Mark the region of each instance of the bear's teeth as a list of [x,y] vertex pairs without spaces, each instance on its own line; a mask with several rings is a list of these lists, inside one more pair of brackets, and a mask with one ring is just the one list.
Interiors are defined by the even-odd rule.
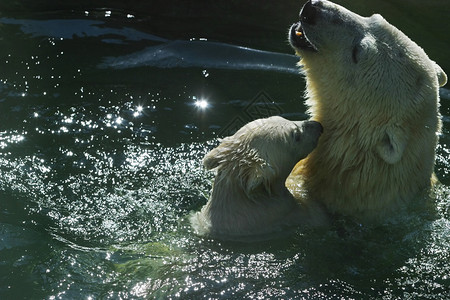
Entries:
[[295,35],[300,37],[301,36],[304,34],[300,31],[297,31],[296,30]]

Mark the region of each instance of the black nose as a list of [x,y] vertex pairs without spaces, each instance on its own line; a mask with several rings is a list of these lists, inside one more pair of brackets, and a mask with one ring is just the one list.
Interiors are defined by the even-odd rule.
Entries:
[[321,5],[321,1],[319,0],[308,0],[304,5],[300,13],[300,21],[307,24],[314,25],[316,21],[318,10]]
[[305,129],[307,131],[314,131],[314,130],[318,131],[322,134],[324,129],[323,128],[322,124],[316,121],[305,121],[305,125],[304,123]]

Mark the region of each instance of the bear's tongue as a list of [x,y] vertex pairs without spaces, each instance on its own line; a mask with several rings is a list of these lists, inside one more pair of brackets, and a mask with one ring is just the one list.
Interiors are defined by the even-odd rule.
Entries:
[[303,50],[317,51],[315,47],[310,43],[305,34],[302,27],[300,22],[293,25],[292,24],[291,31],[291,37],[290,37],[292,45],[296,48]]

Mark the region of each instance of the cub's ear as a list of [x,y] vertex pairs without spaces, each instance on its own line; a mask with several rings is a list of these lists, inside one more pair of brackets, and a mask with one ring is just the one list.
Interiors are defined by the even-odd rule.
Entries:
[[378,144],[376,148],[377,152],[383,160],[389,164],[394,164],[400,161],[401,159],[407,144],[407,140],[406,135],[400,128],[396,127],[391,127],[386,129],[385,133],[382,139]]
[[446,74],[440,66],[436,63],[435,62],[435,67],[438,79],[439,85],[440,87],[444,86],[447,82],[447,76]]
[[277,173],[275,169],[271,166],[269,162],[260,157],[256,150],[252,149],[245,152],[240,161],[236,161],[233,163],[239,164],[239,170],[238,179],[242,187],[245,192],[250,198],[254,190],[261,186],[268,192],[271,193],[271,184],[274,180]]
[[235,155],[238,146],[238,142],[231,136],[220,140],[220,145],[215,148],[205,155],[203,159],[203,165],[207,170],[211,170],[216,168],[224,162],[232,160],[233,155]]
[[261,157],[257,150],[250,147],[241,139],[234,136],[224,138],[219,145],[204,156],[203,163],[204,167],[208,170],[220,168],[221,176],[228,176],[236,181],[250,198],[254,190],[262,186],[270,193],[270,184],[276,176],[277,172],[266,160]]
[[219,166],[220,162],[220,160],[216,155],[217,151],[218,150],[214,149],[207,153],[203,159],[203,165],[206,169],[207,170],[211,170]]

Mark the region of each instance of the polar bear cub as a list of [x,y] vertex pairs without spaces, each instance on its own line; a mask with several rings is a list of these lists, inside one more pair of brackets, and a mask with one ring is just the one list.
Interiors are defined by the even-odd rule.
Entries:
[[290,121],[278,116],[255,120],[244,126],[233,135],[223,139],[218,147],[212,150],[204,157],[203,164],[207,170],[216,170],[217,174],[213,184],[212,194],[206,205],[198,212],[191,216],[190,221],[197,234],[229,238],[262,235],[281,230],[284,226],[303,225],[321,225],[325,218],[320,209],[295,200],[285,185],[285,181],[296,163],[307,156],[316,146],[323,129],[320,123],[313,121]]

